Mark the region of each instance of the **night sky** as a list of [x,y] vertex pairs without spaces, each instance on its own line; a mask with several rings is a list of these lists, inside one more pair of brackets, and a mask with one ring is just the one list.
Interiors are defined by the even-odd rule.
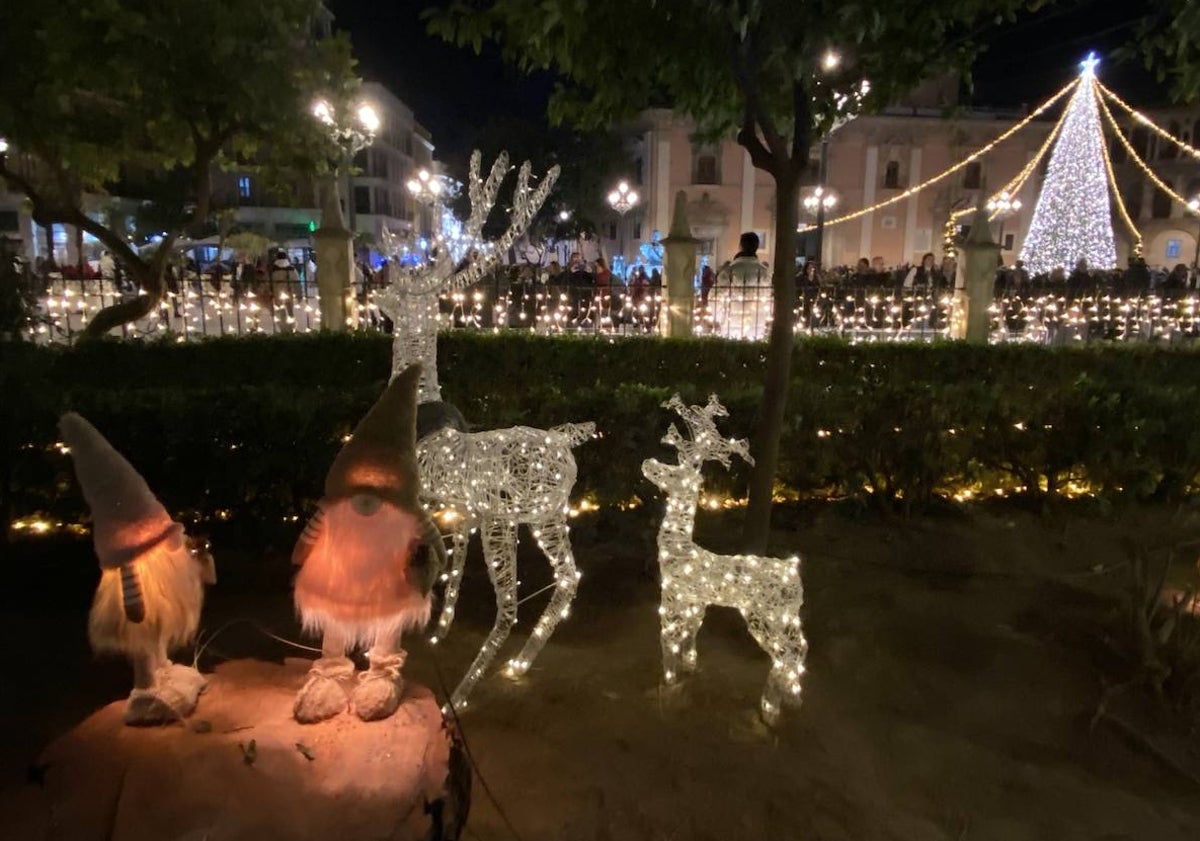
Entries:
[[[447,45],[427,35],[419,14],[432,0],[330,0],[336,27],[350,34],[362,77],[383,83],[416,111],[417,118],[432,132],[438,156],[463,156],[470,141],[470,130],[493,116],[505,115],[540,121],[554,81],[546,75],[529,79],[503,64],[495,50],[486,47],[483,55]],[[1080,0],[1059,4],[994,31],[985,38],[988,48],[974,69],[975,83],[973,102],[977,106],[1010,107],[1036,104],[1067,82],[1089,49],[1106,59],[1100,66],[1100,80],[1134,103],[1147,106],[1167,104],[1162,88],[1136,63],[1117,64],[1110,55],[1128,40],[1139,17],[1152,5],[1152,0],[1129,0],[1119,4],[1106,0]]]

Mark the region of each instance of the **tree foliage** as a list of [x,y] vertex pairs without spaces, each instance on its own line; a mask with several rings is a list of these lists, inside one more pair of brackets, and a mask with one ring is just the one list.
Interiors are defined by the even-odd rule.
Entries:
[[[90,332],[100,334],[153,308],[162,294],[162,269],[173,244],[190,225],[204,223],[211,209],[212,167],[235,163],[278,182],[293,173],[313,173],[328,161],[330,140],[310,115],[311,99],[318,94],[337,100],[349,96],[355,83],[348,44],[344,38],[314,39],[312,26],[321,8],[318,0],[62,0],[53,10],[31,3],[5,3],[0,11],[0,133],[13,147],[0,161],[0,173],[9,188],[27,194],[38,224],[66,223],[87,231],[113,252],[148,295],[98,314]],[[151,259],[143,260],[120,233],[83,211],[83,195],[119,192],[152,198],[168,227],[164,245]]]
[[1138,28],[1138,43],[1147,67],[1155,71],[1160,81],[1169,82],[1171,95],[1177,100],[1189,102],[1200,96],[1200,5],[1188,0],[1168,0],[1159,4],[1157,11],[1146,18]]
[[[776,306],[792,306],[800,181],[809,164],[812,142],[856,109],[876,110],[928,78],[947,71],[965,73],[979,48],[978,35],[989,25],[1009,19],[1022,7],[1034,7],[1040,0],[929,0],[901,3],[890,0],[610,0],[600,3],[529,0],[454,0],[426,13],[431,32],[479,51],[486,40],[498,43],[503,55],[527,72],[550,70],[562,78],[548,106],[551,119],[581,127],[606,127],[658,104],[692,116],[700,134],[713,139],[734,133],[755,166],[775,178],[775,262],[772,283]],[[744,536],[750,551],[763,551],[768,534],[772,490],[785,414],[793,337],[788,319],[776,319],[772,325],[764,378],[763,402],[753,444],[755,464]],[[821,61],[828,50],[836,50],[841,60],[834,69]],[[870,92],[857,98],[863,80],[869,80]]]

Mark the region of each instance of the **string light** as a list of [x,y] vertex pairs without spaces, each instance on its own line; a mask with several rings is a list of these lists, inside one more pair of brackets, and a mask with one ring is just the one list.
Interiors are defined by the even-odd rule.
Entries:
[[1054,104],[1079,83],[1078,79],[1071,82],[1043,103],[1025,118],[982,147],[955,164],[915,186],[907,189],[896,196],[867,207],[848,213],[825,222],[826,227],[850,221],[902,201],[943,180],[989,152],[998,145],[1029,124]]
[[1162,128],[1148,117],[1135,109],[1097,80],[1096,84],[1103,95],[1123,109],[1138,122],[1150,129],[1161,137],[1170,141],[1192,157],[1200,160],[1200,151]]
[[436,643],[448,634],[454,616],[470,535],[481,530],[484,559],[496,594],[497,618],[483,645],[452,695],[453,708],[464,709],[472,690],[501,649],[517,619],[517,526],[528,526],[537,545],[550,562],[554,576],[553,595],[520,653],[507,663],[506,674],[515,678],[525,674],[559,622],[567,617],[581,576],[575,565],[567,521],[570,495],[578,472],[571,449],[595,434],[594,423],[564,424],[547,430],[518,427],[471,434],[445,428],[421,439],[416,447],[422,497],[427,504],[443,506],[442,523],[450,528],[452,546],[443,579],[446,585],[444,603],[432,641]]
[[1191,209],[1187,200],[1177,193],[1161,179],[1152,170],[1138,154],[1131,144],[1121,131],[1112,114],[1105,103],[1100,100],[1100,109],[1109,125],[1126,150],[1129,156],[1149,179],[1161,190],[1176,202],[1186,208]]
[[715,418],[729,415],[714,394],[706,406],[686,406],[677,393],[664,406],[677,412],[690,432],[685,438],[672,423],[663,441],[677,450],[678,464],[668,465],[651,458],[643,462],[642,473],[666,495],[666,508],[657,538],[662,590],[660,612],[664,679],[670,685],[684,672],[694,671],[697,661],[696,638],[709,605],[738,608],[753,638],[773,661],[759,705],[763,720],[773,725],[785,703],[799,704],[807,645],[802,631],[800,613],[803,598],[799,557],[781,559],[746,555],[722,556],[696,545],[693,538],[695,514],[700,498],[702,464],[715,460],[728,467],[734,454],[752,464],[746,440],[724,438],[716,428]]
[[[1011,181],[989,197],[989,201],[996,201],[1004,193],[1011,195],[1018,194],[1028,179],[1033,173],[1052,145],[1066,119],[1067,112],[1065,109],[1050,133],[1034,155]],[[976,208],[966,207],[955,211],[951,214],[952,218],[957,219],[974,213]],[[994,213],[989,216],[989,222],[995,218]]]
[[1141,257],[1143,246],[1143,236],[1129,214],[1117,183],[1109,149],[1107,141],[1102,134],[1101,143],[1106,173],[1109,188],[1114,199],[1120,216],[1131,236],[1133,244],[1132,252],[1135,257]]
[[1109,192],[1104,163],[1103,134],[1098,111],[1098,97],[1090,62],[1085,62],[1079,85],[1067,106],[1067,117],[1051,154],[1049,166],[1021,252],[1021,257],[1031,274],[1042,274],[1085,261],[1088,268],[1109,269],[1116,265],[1116,250],[1111,221]]

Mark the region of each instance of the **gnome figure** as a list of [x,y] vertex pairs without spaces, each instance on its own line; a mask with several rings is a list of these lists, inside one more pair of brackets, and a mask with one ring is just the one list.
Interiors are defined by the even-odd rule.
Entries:
[[[345,711],[351,701],[356,714],[365,721],[387,718],[398,708],[403,689],[401,670],[407,654],[398,646],[401,631],[421,628],[429,621],[432,586],[445,561],[445,547],[435,524],[419,503],[415,443],[418,366],[411,366],[396,377],[362,420],[336,458],[326,479],[323,497],[295,547],[292,561],[300,567],[294,583],[294,599],[305,630],[322,634],[322,656],[314,664],[294,706],[294,715],[301,724],[322,721]],[[347,691],[356,670],[346,651],[360,647],[368,649],[369,670],[359,675],[352,692]]]
[[195,668],[170,662],[168,652],[191,642],[197,629],[203,602],[203,585],[215,583],[215,569],[205,543],[189,540],[180,524],[173,521],[142,478],[90,423],[74,412],[60,418],[59,429],[72,454],[75,471],[92,516],[94,544],[102,572],[89,617],[89,639],[96,653],[123,653],[133,665],[134,685],[124,714],[127,725],[155,725],[173,722],[190,716],[207,681]]

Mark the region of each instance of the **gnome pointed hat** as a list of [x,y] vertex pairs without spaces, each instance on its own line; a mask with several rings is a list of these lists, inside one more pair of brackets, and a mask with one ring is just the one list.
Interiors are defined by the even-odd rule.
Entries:
[[182,541],[183,527],[172,520],[139,473],[87,420],[74,412],[63,415],[59,422],[59,429],[71,451],[75,472],[92,515],[94,547],[102,569],[116,569],[166,540]]
[[415,458],[417,391],[421,366],[413,364],[393,379],[384,392],[355,428],[350,441],[345,444],[334,460],[325,482],[325,496],[329,499],[337,499],[364,492],[372,493],[411,511],[418,511],[418,472]]

